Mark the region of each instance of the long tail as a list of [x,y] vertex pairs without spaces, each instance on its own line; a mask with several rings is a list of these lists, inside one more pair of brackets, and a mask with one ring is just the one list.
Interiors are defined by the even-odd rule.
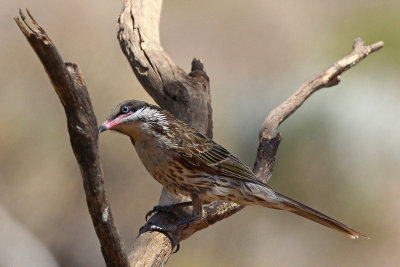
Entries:
[[278,209],[287,210],[291,212],[311,220],[335,230],[344,234],[351,239],[355,239],[361,237],[369,239],[367,236],[347,226],[342,223],[323,214],[319,212],[296,201],[276,192],[275,193],[279,200],[277,204],[272,207],[270,204],[266,205],[266,206]]

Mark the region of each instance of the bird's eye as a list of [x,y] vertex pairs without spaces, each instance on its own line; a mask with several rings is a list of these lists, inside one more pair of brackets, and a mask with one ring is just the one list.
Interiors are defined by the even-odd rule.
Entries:
[[130,109],[128,106],[123,106],[121,109],[122,113],[126,114],[127,113],[131,110]]

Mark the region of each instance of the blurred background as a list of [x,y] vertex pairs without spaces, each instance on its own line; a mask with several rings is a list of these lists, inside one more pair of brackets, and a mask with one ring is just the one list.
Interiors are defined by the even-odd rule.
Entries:
[[[370,240],[351,240],[331,230],[289,213],[257,207],[248,207],[239,213],[196,234],[182,243],[180,251],[169,259],[170,266],[397,266],[400,259],[400,152],[398,138],[400,134],[400,48],[400,1],[346,1],[228,1],[165,0],[162,14],[161,39],[165,48],[177,64],[189,72],[192,57],[202,58],[211,80],[215,140],[252,167],[256,153],[259,127],[269,112],[283,101],[305,80],[312,77],[351,51],[354,38],[361,36],[368,45],[383,39],[385,47],[344,74],[340,85],[317,92],[291,117],[279,129],[283,137],[273,176],[269,183],[274,189],[325,213],[370,236]],[[117,103],[132,98],[153,102],[137,81],[120,49],[116,36],[116,24],[123,1],[88,1],[0,0],[0,126],[0,266],[105,266],[87,209],[79,170],[70,147],[65,118],[61,105],[39,61],[13,20],[20,8],[28,8],[51,37],[65,60],[78,63],[83,73],[100,124]],[[127,137],[110,132],[101,136],[100,143],[106,186],[114,217],[127,248],[131,246],[144,220],[144,214],[158,202],[161,186],[145,171]]]

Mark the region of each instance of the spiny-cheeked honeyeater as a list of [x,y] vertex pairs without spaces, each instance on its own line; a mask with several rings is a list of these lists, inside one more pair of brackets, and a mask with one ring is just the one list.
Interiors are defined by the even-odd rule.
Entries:
[[[167,111],[141,101],[129,100],[121,103],[115,107],[107,119],[99,128],[99,133],[108,130],[114,130],[129,136],[139,156],[145,167],[154,178],[172,193],[191,197],[193,208],[193,216],[177,226],[199,219],[202,215],[202,205],[213,201],[226,200],[242,205],[260,205],[265,207],[289,211],[341,232],[351,238],[367,237],[361,233],[313,209],[274,191],[268,186],[256,178],[252,171],[238,159],[221,146],[178,119]],[[167,225],[158,229],[169,229]]]

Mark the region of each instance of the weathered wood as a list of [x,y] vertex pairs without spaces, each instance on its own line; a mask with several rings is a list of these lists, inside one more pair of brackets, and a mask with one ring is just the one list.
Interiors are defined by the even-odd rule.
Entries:
[[56,48],[54,44],[44,30],[40,27],[27,10],[30,20],[28,20],[20,10],[20,18],[14,18],[17,24],[38,56],[44,67],[65,110],[70,138],[71,145],[82,175],[88,208],[98,237],[101,245],[101,250],[107,266],[129,266],[128,258],[125,251],[124,246],[119,235],[118,230],[113,221],[111,210],[103,184],[103,173],[101,165],[98,147],[98,137],[97,122],[86,86],[77,65],[72,63],[65,63]]
[[371,53],[377,51],[383,47],[383,42],[381,41],[371,45],[365,46],[361,38],[355,38],[353,45],[353,49],[352,53],[339,60],[313,78],[304,82],[291,96],[271,112],[269,114],[262,125],[259,133],[260,139],[265,138],[272,138],[274,135],[278,126],[302,105],[309,96],[320,89],[337,85],[340,81],[340,74],[354,66]]
[[168,110],[178,118],[191,125],[204,134],[212,138],[212,113],[210,99],[210,89],[208,77],[204,70],[203,65],[199,59],[194,59],[192,63],[192,69],[191,73],[187,74],[179,67],[175,64],[161,46],[159,35],[159,31],[160,17],[162,2],[161,0],[148,1],[135,1],[125,0],[123,10],[119,18],[118,25],[118,37],[122,50],[126,56],[136,76],[144,88],[160,107]]
[[370,54],[382,48],[384,43],[381,41],[371,45],[365,46],[361,38],[355,38],[353,45],[353,49],[352,53],[339,60],[313,78],[306,81],[287,99],[281,104],[269,113],[262,125],[259,132],[260,143],[256,160],[253,170],[257,177],[262,177],[263,182],[267,182],[271,177],[277,150],[282,137],[279,134],[275,137],[278,126],[284,121],[300,107],[305,101],[309,97],[315,92],[320,89],[330,87],[336,85],[340,82],[340,75],[347,70],[354,66]]

